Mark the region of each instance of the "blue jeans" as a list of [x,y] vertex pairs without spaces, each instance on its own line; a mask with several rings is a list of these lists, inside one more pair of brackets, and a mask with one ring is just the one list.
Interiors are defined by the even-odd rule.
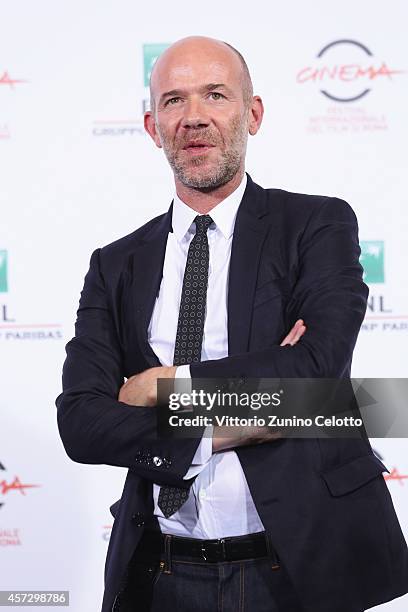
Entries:
[[121,612],[302,612],[302,608],[282,564],[278,569],[271,569],[276,563],[276,558],[266,557],[236,561],[209,563],[194,557],[184,556],[170,557],[163,554],[155,558],[150,558],[145,554],[134,557],[130,567],[126,592],[122,597],[121,605],[117,608]]
[[268,557],[239,561],[212,563],[199,562],[192,558],[173,560],[171,574],[161,571],[155,576],[151,612],[171,612],[175,610],[179,612],[276,612],[285,611],[296,612],[302,610],[294,604],[290,589],[282,590],[282,570],[272,570],[272,562]]

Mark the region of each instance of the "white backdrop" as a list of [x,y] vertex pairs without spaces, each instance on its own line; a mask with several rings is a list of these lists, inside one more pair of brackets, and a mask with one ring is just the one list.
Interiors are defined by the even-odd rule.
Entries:
[[[370,287],[370,307],[354,354],[354,377],[407,377],[408,295],[405,286],[407,262],[406,238],[408,234],[406,157],[408,90],[407,4],[401,0],[386,4],[377,0],[303,3],[299,0],[222,3],[212,0],[196,6],[184,0],[173,3],[157,0],[149,5],[130,0],[1,1],[0,10],[2,29],[0,40],[0,286],[1,416],[0,439],[0,589],[70,589],[72,612],[98,612],[101,604],[104,560],[112,521],[108,506],[119,498],[126,471],[117,468],[76,465],[67,458],[58,437],[54,401],[59,392],[65,343],[71,338],[79,296],[92,250],[133,231],[150,218],[167,210],[172,197],[172,176],[162,154],[143,133],[141,120],[146,95],[145,68],[160,46],[195,33],[227,40],[244,54],[251,70],[256,92],[262,96],[267,110],[261,131],[250,143],[246,167],[254,180],[267,187],[338,196],[349,201],[358,215],[366,279]],[[372,441],[393,475],[387,480],[404,532],[408,534],[408,456],[404,439]],[[377,609],[403,612],[408,604],[407,596]]]

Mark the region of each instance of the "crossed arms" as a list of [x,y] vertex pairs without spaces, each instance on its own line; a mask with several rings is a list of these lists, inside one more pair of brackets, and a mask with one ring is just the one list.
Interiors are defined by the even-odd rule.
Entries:
[[[103,250],[97,249],[92,255],[80,301],[75,329],[75,336],[66,346],[67,355],[63,369],[63,391],[56,400],[59,431],[67,453],[74,461],[93,464],[105,464],[126,467],[159,484],[179,485],[190,464],[201,439],[159,439],[156,432],[157,417],[156,408],[142,403],[133,406],[127,392],[132,383],[125,384],[121,348],[114,323],[103,273]],[[346,202],[327,198],[315,212],[299,243],[299,276],[291,301],[291,320],[303,319],[307,324],[307,332],[299,343],[270,346],[265,349],[191,365],[192,378],[212,378],[267,377],[271,378],[310,377],[343,377],[347,371],[366,307],[368,290],[362,279],[362,269],[359,263],[358,229],[355,214]],[[167,459],[165,468],[150,461],[138,462],[134,458],[141,455],[148,457],[160,456]]]

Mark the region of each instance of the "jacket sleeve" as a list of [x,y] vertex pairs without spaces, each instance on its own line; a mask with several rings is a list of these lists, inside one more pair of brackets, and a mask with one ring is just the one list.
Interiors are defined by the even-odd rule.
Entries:
[[80,463],[101,464],[126,467],[159,484],[166,484],[186,487],[190,484],[183,478],[190,466],[200,439],[158,437],[157,432],[157,407],[132,406],[117,400],[120,388],[124,382],[121,349],[108,303],[106,290],[100,268],[100,248],[93,252],[81,295],[75,327],[75,336],[66,346],[66,358],[63,368],[62,382],[63,390],[56,400],[58,428],[66,451],[71,459]]
[[368,294],[368,288],[362,280],[363,269],[359,262],[360,249],[358,239],[358,228],[356,216],[351,208],[345,201],[334,198],[326,198],[321,205],[313,214],[304,230],[298,246],[298,258],[299,274],[286,310],[291,326],[299,318],[304,319],[307,329],[305,334],[295,346],[273,346],[260,350],[190,365],[192,378],[237,378],[241,379],[261,377],[270,378],[339,378],[347,376],[359,330],[365,314]]

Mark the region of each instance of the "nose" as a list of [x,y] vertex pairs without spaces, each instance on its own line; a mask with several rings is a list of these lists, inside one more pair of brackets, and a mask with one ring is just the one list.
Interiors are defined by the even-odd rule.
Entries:
[[198,98],[191,98],[184,106],[184,111],[181,124],[183,128],[198,128],[207,127],[210,122],[203,105]]

